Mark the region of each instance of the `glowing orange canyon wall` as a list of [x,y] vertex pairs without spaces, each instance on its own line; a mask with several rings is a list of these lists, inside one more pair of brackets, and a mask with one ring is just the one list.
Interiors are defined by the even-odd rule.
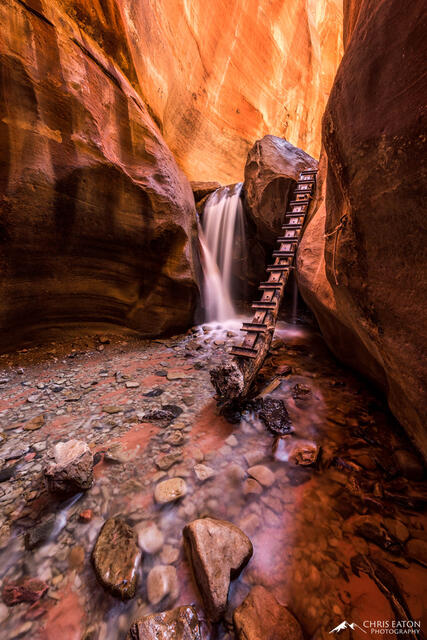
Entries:
[[39,0],[46,14],[59,10],[78,25],[126,75],[146,104],[180,166],[191,180],[217,180],[224,183],[242,179],[246,155],[255,140],[268,133],[284,137],[315,157],[319,156],[321,119],[342,52],[342,0],[238,0],[91,0]]

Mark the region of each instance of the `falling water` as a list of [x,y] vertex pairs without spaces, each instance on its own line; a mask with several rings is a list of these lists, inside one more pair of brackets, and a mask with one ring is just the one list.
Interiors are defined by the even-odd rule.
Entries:
[[236,316],[232,301],[232,272],[233,262],[236,258],[240,258],[245,245],[245,229],[242,204],[240,198],[242,183],[217,189],[209,198],[206,203],[203,215],[203,231],[200,235],[202,254],[202,262],[204,277],[204,290],[203,294],[205,311],[207,321],[223,321],[231,319]]

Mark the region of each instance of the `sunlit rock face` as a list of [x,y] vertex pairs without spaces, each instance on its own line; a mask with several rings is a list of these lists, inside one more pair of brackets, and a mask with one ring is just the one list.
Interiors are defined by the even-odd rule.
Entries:
[[145,102],[179,164],[191,180],[216,180],[223,184],[242,180],[246,155],[253,142],[266,134],[280,135],[317,158],[320,150],[320,123],[332,82],[342,54],[342,0],[217,0],[210,2],[199,0],[111,0],[102,3],[83,0],[44,0],[43,5],[55,5],[102,48],[111,65],[119,67]]
[[[13,0],[6,0],[0,4],[1,35],[0,40],[0,326],[2,330],[2,347],[45,328],[70,323],[109,323],[128,327],[148,336],[188,327],[192,320],[197,290],[194,277],[195,209],[191,188],[132,84],[137,84],[118,13],[106,22],[121,35],[117,41],[105,37],[105,49],[112,47],[123,69],[110,58],[63,13],[54,6],[34,0],[26,6]],[[94,27],[92,35],[102,37]]]
[[424,2],[402,3],[398,0],[346,2],[346,51],[335,81],[323,121],[323,141],[325,152],[320,164],[318,201],[307,227],[299,249],[297,266],[301,291],[316,315],[323,333],[333,351],[346,362],[372,377],[386,390],[391,409],[422,451],[427,454],[424,417],[426,402],[426,359],[422,354],[427,342],[426,315],[425,183],[426,167],[425,142],[425,91],[420,72],[426,53]]

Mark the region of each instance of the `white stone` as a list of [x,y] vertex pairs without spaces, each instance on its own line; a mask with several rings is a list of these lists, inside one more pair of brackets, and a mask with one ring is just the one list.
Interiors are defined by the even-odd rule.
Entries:
[[215,475],[215,470],[210,467],[203,464],[198,464],[194,466],[194,471],[199,481],[203,482]]
[[147,577],[147,593],[150,604],[155,605],[161,602],[165,596],[169,595],[174,600],[178,597],[179,591],[177,573],[175,567],[168,565],[157,565],[151,569]]
[[138,536],[138,543],[141,549],[149,554],[155,554],[161,549],[164,543],[164,536],[162,532],[155,523],[149,524],[148,527],[145,523],[136,527],[136,529]]
[[86,442],[78,440],[68,440],[70,441],[61,442],[57,443],[54,448],[54,455],[56,464],[63,466],[67,465],[87,452],[91,452]]

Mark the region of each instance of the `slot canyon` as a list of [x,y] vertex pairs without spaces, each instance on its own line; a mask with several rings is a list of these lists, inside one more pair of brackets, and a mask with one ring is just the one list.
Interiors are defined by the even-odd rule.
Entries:
[[426,416],[427,396],[426,107],[427,11],[420,0],[88,0],[0,0],[0,640],[327,640],[358,640],[366,636],[427,638]]

